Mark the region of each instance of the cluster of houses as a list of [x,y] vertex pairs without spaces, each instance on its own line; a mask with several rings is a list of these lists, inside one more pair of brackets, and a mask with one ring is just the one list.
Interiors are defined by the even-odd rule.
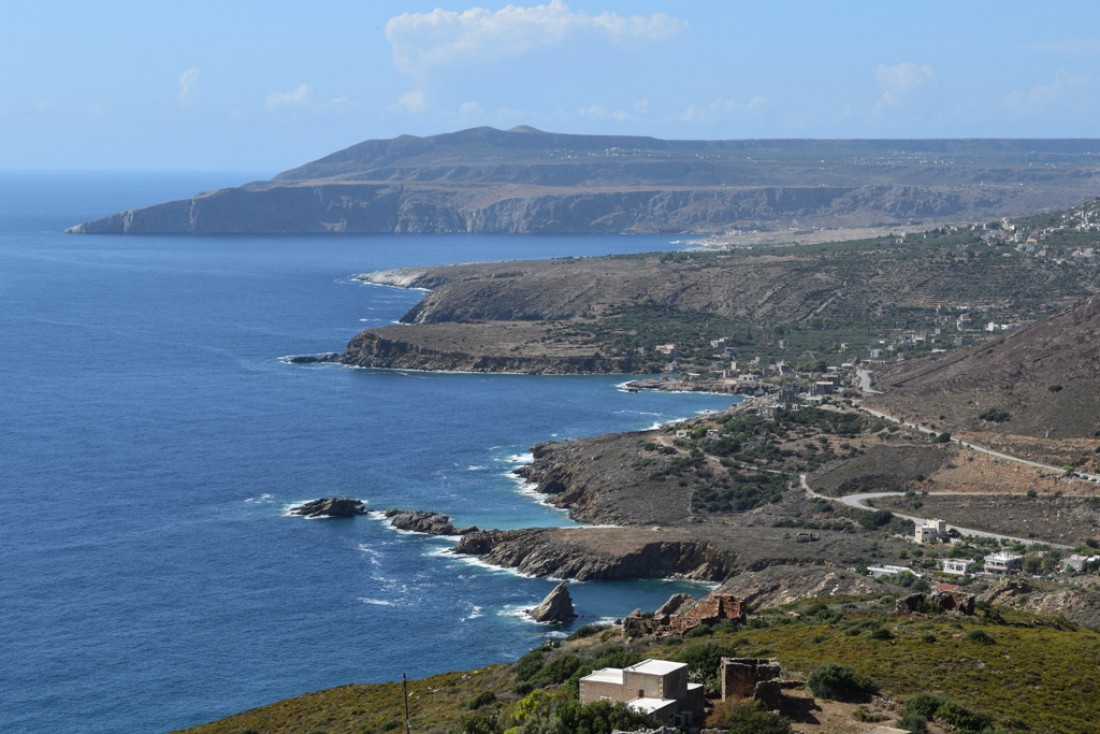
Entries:
[[[1004,549],[985,555],[980,565],[980,571],[985,574],[999,576],[1019,574],[1023,569],[1024,556]],[[925,519],[915,524],[913,539],[915,543],[922,544],[951,541],[950,527],[942,519]],[[941,560],[941,571],[945,574],[960,576],[967,576],[978,573],[979,563],[975,560],[964,558],[946,558]],[[1057,567],[1060,572],[1085,572],[1089,567],[1092,557],[1079,554],[1071,554],[1061,559]],[[907,567],[894,565],[878,565],[868,567],[869,574],[875,577],[895,577],[909,573],[918,578],[922,575]]]

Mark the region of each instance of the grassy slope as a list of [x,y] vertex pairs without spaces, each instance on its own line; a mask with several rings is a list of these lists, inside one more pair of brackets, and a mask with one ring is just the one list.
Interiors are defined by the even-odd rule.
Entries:
[[[788,674],[805,675],[816,666],[827,661],[843,663],[872,678],[887,696],[904,699],[920,691],[934,691],[991,716],[1002,726],[1028,726],[1032,732],[1086,732],[1100,717],[1100,686],[1092,675],[1100,648],[1100,631],[1015,613],[965,619],[943,616],[905,618],[893,616],[891,600],[832,603],[829,615],[797,618],[789,609],[756,617],[750,627],[697,639],[674,637],[658,642],[636,640],[622,643],[617,633],[608,632],[583,640],[571,641],[544,657],[546,662],[571,653],[588,659],[611,646],[624,645],[636,655],[675,659],[702,642],[712,641],[745,656],[775,656]],[[250,731],[266,734],[325,732],[335,734],[398,730],[403,720],[400,683],[344,686],[283,701],[187,731],[193,734],[239,734]],[[444,732],[472,711],[462,705],[484,691],[493,691],[499,700],[478,710],[480,714],[499,709],[506,718],[514,699],[514,665],[448,673],[410,682],[411,727],[418,732]],[[968,633],[979,628],[994,640],[991,644],[968,638]],[[890,640],[871,637],[875,629],[889,630]]]

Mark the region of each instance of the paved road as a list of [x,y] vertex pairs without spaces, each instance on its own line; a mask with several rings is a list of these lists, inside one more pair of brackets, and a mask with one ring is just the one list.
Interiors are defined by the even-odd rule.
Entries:
[[[809,486],[806,474],[800,474],[800,483],[803,489],[813,497],[843,504],[860,510],[871,511],[879,509],[867,506],[867,502],[890,497],[902,497],[905,493],[897,492],[876,492],[847,495],[840,497],[832,497],[818,493]],[[1028,545],[1039,543],[1053,547],[1067,549],[1073,546],[1049,542],[1034,538],[1025,538],[985,531],[948,524],[947,529],[956,531],[962,536],[982,537],[1021,543]],[[894,516],[917,523],[923,522],[926,518],[908,515],[890,510]]]
[[[951,441],[959,445],[994,457],[1061,474],[1066,472],[1065,468],[1041,463],[984,447],[952,437]],[[857,404],[857,409],[876,417],[931,435],[937,435],[937,431],[908,421],[904,421],[894,416]],[[1075,472],[1076,477],[1100,484],[1100,475]]]

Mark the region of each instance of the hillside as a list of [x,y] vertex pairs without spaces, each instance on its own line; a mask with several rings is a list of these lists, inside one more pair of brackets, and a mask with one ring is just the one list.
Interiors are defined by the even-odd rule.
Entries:
[[[1013,436],[1047,440],[1080,457],[1059,461],[1077,466],[1091,458],[1087,455],[1100,447],[1100,370],[1100,297],[1091,296],[1056,314],[984,344],[950,354],[892,365],[878,373],[878,385],[886,394],[872,398],[873,403],[956,432],[977,432],[999,436],[1006,441],[1014,441]],[[1030,443],[1037,450],[1041,440]]]
[[956,220],[983,220],[1074,205],[1094,195],[1100,181],[1100,163],[1088,152],[1097,148],[1097,140],[829,140],[668,141],[645,137],[565,135],[523,127],[505,131],[484,127],[427,137],[406,136],[360,143],[262,182],[197,195],[192,198],[119,213],[74,226],[69,231],[81,233],[356,233],[409,232],[586,233],[598,232],[722,232],[732,228],[837,227]]
[[[977,321],[1028,322],[1057,310],[1097,290],[1100,260],[1041,257],[982,241],[983,231],[944,229],[903,238],[891,237],[818,247],[583,258],[419,268],[366,274],[361,279],[376,284],[432,289],[423,300],[402,317],[403,325],[366,330],[349,342],[340,361],[360,366],[538,373],[656,372],[670,361],[661,345],[676,344],[676,359],[701,369],[732,359],[802,360],[821,358],[835,364],[869,356],[880,339],[892,345],[922,334],[919,350],[913,342],[908,357],[933,348],[952,348],[957,337],[968,343],[988,337]],[[956,318],[963,310],[974,323],[966,332],[956,331]]]

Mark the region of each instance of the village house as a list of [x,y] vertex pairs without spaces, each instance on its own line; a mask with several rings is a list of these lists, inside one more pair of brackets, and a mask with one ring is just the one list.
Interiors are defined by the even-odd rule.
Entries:
[[975,563],[972,559],[957,559],[949,558],[942,561],[942,571],[947,574],[965,576],[970,574]]
[[985,556],[983,569],[987,573],[1002,575],[1019,573],[1022,569],[1022,565],[1023,557],[1006,551],[998,551],[998,552]]
[[1090,559],[1088,556],[1077,554],[1072,554],[1059,561],[1058,568],[1060,572],[1075,572],[1080,573],[1085,571]]
[[947,537],[947,525],[942,519],[925,519],[921,523],[916,525],[914,531],[914,541],[921,544],[933,542],[936,542]]
[[688,683],[688,664],[661,660],[648,659],[626,668],[602,668],[579,680],[579,697],[582,704],[598,701],[623,702],[631,709],[647,714],[660,723],[683,727],[703,722],[705,700],[703,684]]

